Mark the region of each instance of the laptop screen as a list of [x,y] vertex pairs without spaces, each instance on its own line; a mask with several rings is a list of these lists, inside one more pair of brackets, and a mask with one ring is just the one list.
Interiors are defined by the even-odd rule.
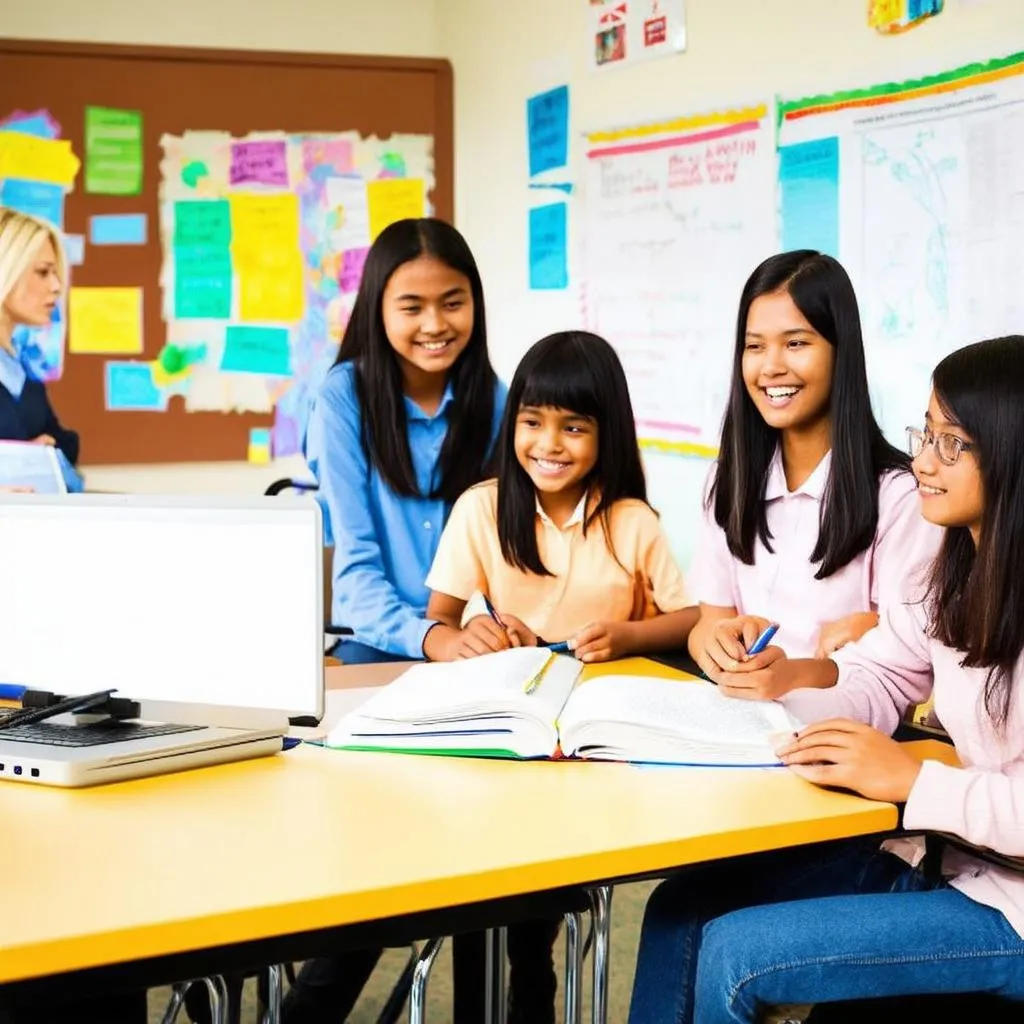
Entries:
[[134,495],[88,495],[57,497],[6,495],[0,498],[0,681],[68,695],[110,689],[134,700],[281,710],[293,715],[316,714],[321,705],[323,680],[322,539],[319,507],[312,499],[157,498]]

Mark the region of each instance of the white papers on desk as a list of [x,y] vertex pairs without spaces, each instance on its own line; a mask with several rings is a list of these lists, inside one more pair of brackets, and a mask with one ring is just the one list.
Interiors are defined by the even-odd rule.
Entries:
[[0,490],[11,489],[27,489],[40,494],[67,494],[67,487],[61,470],[57,449],[47,444],[0,440]]

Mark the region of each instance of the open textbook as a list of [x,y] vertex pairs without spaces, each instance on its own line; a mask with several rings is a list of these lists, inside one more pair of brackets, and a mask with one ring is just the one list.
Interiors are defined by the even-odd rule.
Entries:
[[726,698],[712,683],[634,675],[603,675],[580,683],[581,662],[540,648],[521,648],[457,662],[420,664],[412,667],[342,719],[329,733],[325,743],[331,747],[520,758],[564,757],[651,763],[731,766],[760,766],[778,764],[772,737],[793,732],[797,724],[780,704]]

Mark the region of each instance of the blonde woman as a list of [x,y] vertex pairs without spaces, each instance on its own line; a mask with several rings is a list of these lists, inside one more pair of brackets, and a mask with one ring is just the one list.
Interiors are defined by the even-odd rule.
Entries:
[[79,439],[77,433],[62,427],[51,406],[43,383],[29,377],[13,345],[12,336],[16,326],[42,327],[49,324],[66,280],[66,265],[59,236],[55,228],[43,221],[8,208],[0,207],[0,440],[16,440],[52,445],[58,448],[72,466],[78,461]]

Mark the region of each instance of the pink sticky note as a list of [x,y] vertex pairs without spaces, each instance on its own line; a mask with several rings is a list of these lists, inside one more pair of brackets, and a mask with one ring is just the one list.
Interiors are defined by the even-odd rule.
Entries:
[[340,288],[343,293],[355,293],[358,289],[369,248],[358,248],[347,250],[343,253],[343,261],[340,276]]
[[232,185],[247,183],[288,186],[288,174],[285,141],[253,141],[233,143],[230,172],[230,181]]
[[347,139],[311,138],[303,141],[303,160],[306,173],[312,176],[335,174],[341,175],[349,173],[353,170],[354,155],[352,142]]

